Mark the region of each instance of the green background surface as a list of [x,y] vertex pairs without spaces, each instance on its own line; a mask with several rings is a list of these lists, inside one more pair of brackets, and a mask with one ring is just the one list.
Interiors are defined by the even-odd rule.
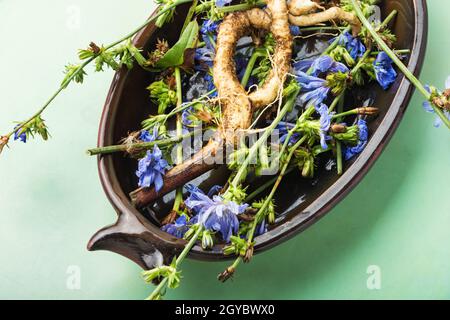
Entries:
[[[221,285],[214,277],[226,264],[188,261],[183,265],[183,282],[179,289],[168,292],[167,298],[190,299],[196,298],[297,299],[371,299],[450,298],[450,265],[449,134],[444,128],[436,129],[432,126],[433,118],[421,109],[422,98],[416,94],[398,130],[382,156],[361,184],[327,216],[308,230],[276,248],[257,256],[251,265],[242,266],[233,281]],[[34,141],[27,144],[11,143],[12,150],[6,150],[0,160],[0,298],[65,299],[142,299],[151,291],[151,287],[143,283],[138,267],[123,257],[109,252],[88,252],[85,248],[87,241],[97,229],[114,221],[115,215],[100,186],[95,160],[83,152],[96,144],[97,128],[102,108],[113,74],[109,71],[102,74],[89,75],[82,86],[74,85],[58,98],[45,117],[51,129],[52,139],[46,143]],[[131,30],[148,16],[153,7],[151,0],[69,0],[0,0],[0,38],[2,42],[0,53],[0,127],[3,134],[10,129],[12,120],[20,120],[31,114],[55,89],[61,80],[63,66],[70,61],[76,62],[76,50],[85,46],[91,41],[109,43]],[[448,19],[450,1],[432,0],[429,4],[430,25],[428,49],[421,80],[442,86],[450,70],[450,43],[446,40],[450,30]],[[381,290],[371,290],[367,288],[368,268],[374,264],[381,272]],[[81,271],[81,286],[78,291],[66,286],[72,265]]]

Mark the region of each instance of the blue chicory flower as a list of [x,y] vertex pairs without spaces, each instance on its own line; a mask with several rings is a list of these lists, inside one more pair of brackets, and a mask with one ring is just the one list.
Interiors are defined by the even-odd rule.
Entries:
[[348,67],[341,63],[336,61],[331,57],[327,55],[323,55],[316,59],[311,59],[301,60],[294,63],[293,67],[295,72],[301,72],[306,73],[310,68],[310,75],[316,77],[317,77],[321,74],[328,73],[335,73],[340,72],[345,73],[349,72]]
[[159,192],[163,186],[163,177],[168,166],[168,162],[164,159],[161,151],[157,145],[155,145],[152,151],[147,151],[146,156],[139,160],[138,167],[136,174],[139,179],[138,185],[141,187],[149,187],[154,184],[156,192]]
[[[215,22],[210,20],[204,20],[200,29],[200,33],[203,41],[205,42],[205,46],[200,48],[196,49],[194,57],[195,61],[201,64],[206,64],[207,68],[212,68],[215,55],[215,47],[212,42],[211,37],[215,42],[217,38],[217,30],[220,23],[219,21]],[[195,70],[204,70],[200,64],[200,67],[196,66]]]
[[185,234],[189,229],[188,223],[186,215],[185,216],[184,214],[177,218],[177,219],[174,223],[168,224],[161,227],[161,230],[166,232],[178,238],[183,238]]
[[349,160],[362,152],[367,144],[368,140],[368,129],[366,121],[362,119],[358,119],[357,126],[358,124],[359,131],[358,136],[359,136],[358,140],[359,140],[356,146],[350,147],[348,146],[344,148],[344,156],[345,160]]
[[202,37],[202,40],[205,42],[206,48],[214,52],[215,52],[215,47],[212,42],[211,39],[215,41],[217,40],[217,34],[218,28],[221,22],[221,21],[204,20],[200,29],[200,33]]
[[221,22],[221,21],[204,20],[202,24],[200,29],[200,33],[204,36],[204,35],[217,33],[218,28]]
[[141,140],[143,142],[151,142],[156,140],[158,136],[158,128],[156,127],[154,127],[152,135],[148,130],[142,130],[140,133],[139,140]]
[[393,63],[392,59],[384,52],[380,52],[377,57],[373,65],[377,81],[382,86],[384,90],[387,90],[390,86],[395,80],[397,76],[397,74],[392,65]]
[[[351,57],[355,60],[362,57],[366,51],[366,47],[364,45],[358,38],[354,38],[349,32],[346,32],[336,38],[340,41],[338,43],[338,44],[345,47],[346,49],[349,53]],[[335,38],[330,41],[335,41]]]
[[[27,140],[27,136],[25,132],[23,132],[23,129],[18,129],[14,134],[14,140],[19,140],[23,142],[24,143],[26,143]],[[15,129],[20,126],[21,125],[17,125],[15,128]]]
[[[423,109],[429,113],[436,114],[435,110],[434,109],[429,101],[425,101],[423,104]],[[443,123],[442,119],[438,116],[437,115],[433,123],[434,127],[439,128]],[[449,76],[446,81],[445,85],[446,89],[450,89],[450,76]],[[450,120],[450,113],[448,110],[444,110],[443,112],[446,117]],[[428,92],[431,93],[431,89],[430,86],[426,85],[425,87]]]
[[240,205],[233,201],[225,201],[220,195],[213,195],[212,198],[207,195],[197,187],[188,184],[187,189],[190,193],[190,195],[185,201],[185,206],[195,212],[197,214],[191,220],[192,224],[193,222],[200,223],[207,230],[221,233],[223,239],[228,243],[232,234],[237,234],[239,227],[239,222],[237,215],[242,214],[247,208],[249,204],[244,204]]
[[316,106],[316,111],[319,113],[320,117],[320,143],[323,150],[327,150],[328,148],[326,141],[331,139],[327,134],[330,128],[331,124],[331,116],[328,109],[328,106],[322,103],[317,108]]
[[305,105],[311,105],[315,106],[319,105],[326,100],[330,91],[330,88],[326,86],[327,84],[326,80],[316,77],[308,75],[302,71],[298,71],[296,74],[296,79],[300,86],[303,93],[300,97],[300,102]]

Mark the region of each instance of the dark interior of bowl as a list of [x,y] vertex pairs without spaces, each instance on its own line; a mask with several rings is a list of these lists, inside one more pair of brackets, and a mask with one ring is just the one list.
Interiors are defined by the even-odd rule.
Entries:
[[[346,105],[359,106],[370,104],[380,109],[379,115],[369,121],[370,141],[363,153],[357,159],[345,163],[345,174],[340,177],[336,174],[335,162],[329,158],[322,159],[318,164],[315,179],[303,179],[296,170],[287,176],[276,195],[278,219],[268,232],[256,239],[256,251],[268,248],[302,230],[324,215],[358,183],[379,155],[401,118],[411,95],[411,88],[403,76],[399,76],[394,84],[388,91],[384,91],[377,85],[373,84],[361,89],[351,90],[345,99]],[[105,108],[99,135],[99,145],[116,144],[130,132],[140,129],[142,120],[156,111],[145,88],[154,80],[154,75],[137,67],[129,71],[121,70],[116,76]],[[159,230],[158,220],[166,214],[173,198],[173,194],[166,195],[153,206],[139,212],[134,209],[129,202],[128,193],[136,189],[137,181],[135,174],[137,160],[118,154],[100,157],[100,173],[105,190],[115,207],[120,211],[137,216],[150,233],[156,233],[164,245],[180,244],[180,240],[176,240]],[[404,61],[409,64],[409,68],[417,73],[421,65],[426,41],[426,9],[424,3],[418,0],[388,0],[380,4],[381,18],[385,17],[394,9],[398,11],[398,15],[391,26],[397,36],[396,49],[412,49],[411,53]],[[188,5],[185,5],[176,11],[181,16],[160,30],[150,25],[138,35],[135,42],[147,51],[152,51],[157,39],[166,39],[171,45],[177,40]],[[194,183],[205,189],[214,184],[222,184],[227,180],[226,168],[219,168],[197,179]],[[219,245],[213,251],[204,251],[195,246],[190,255],[202,259],[217,259],[222,258]],[[318,52],[312,41],[304,43],[301,55],[311,55]]]

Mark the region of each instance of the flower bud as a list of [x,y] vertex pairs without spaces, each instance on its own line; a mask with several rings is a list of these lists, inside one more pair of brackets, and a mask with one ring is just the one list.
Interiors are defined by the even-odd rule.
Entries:
[[183,238],[186,240],[190,240],[194,235],[196,231],[196,225],[194,225],[189,228],[189,229],[185,234]]
[[210,232],[206,230],[203,232],[202,239],[202,248],[205,250],[210,249],[213,247],[214,243]]
[[449,97],[450,99],[450,89],[446,89],[445,91],[444,89],[443,96],[448,99]]
[[432,100],[432,102],[434,105],[440,107],[441,109],[444,105],[443,99],[440,98],[442,97],[434,97]]
[[6,136],[1,136],[0,141],[0,153],[1,153],[3,149],[7,144],[9,140],[10,139]]
[[89,50],[90,50],[95,54],[99,54],[101,51],[101,49],[93,42],[92,41],[89,45]]
[[379,109],[374,107],[361,107],[363,108],[358,108],[357,111],[359,115],[374,115],[378,114]]
[[332,134],[333,133],[345,133],[347,131],[347,127],[345,125],[341,124],[333,124],[330,129],[331,129]]
[[312,178],[314,175],[314,163],[313,159],[310,158],[305,161],[302,170],[302,176],[305,178]]
[[273,201],[271,201],[267,210],[267,220],[269,224],[274,224],[275,222],[275,207]]
[[235,272],[235,268],[231,267],[228,267],[228,268],[217,276],[218,280],[222,282],[225,282],[233,276]]
[[254,252],[254,247],[252,243],[247,249],[243,258],[243,260],[245,263],[249,263],[251,260],[253,256]]

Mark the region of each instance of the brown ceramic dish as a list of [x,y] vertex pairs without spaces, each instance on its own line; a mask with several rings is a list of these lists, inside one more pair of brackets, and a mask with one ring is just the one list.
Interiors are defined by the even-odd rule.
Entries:
[[[345,173],[339,178],[333,170],[318,169],[318,179],[313,182],[299,178],[298,173],[292,174],[286,179],[277,199],[278,209],[280,215],[275,225],[265,234],[256,238],[255,251],[266,250],[304,230],[326,214],[358,184],[377,159],[393,134],[399,123],[409,102],[413,89],[410,83],[400,75],[394,85],[386,92],[374,85],[365,91],[374,94],[375,100],[374,105],[380,108],[380,115],[369,124],[370,140],[364,151],[355,161],[346,164]],[[173,237],[160,230],[157,224],[158,212],[162,211],[172,198],[169,194],[152,209],[138,211],[131,204],[128,195],[137,185],[137,180],[134,175],[136,161],[119,154],[98,157],[98,165],[100,178],[107,196],[118,213],[118,221],[113,226],[102,229],[93,236],[88,245],[88,250],[109,250],[126,256],[144,268],[150,268],[163,260],[167,262],[183,248],[184,241]],[[98,145],[103,146],[115,144],[129,132],[140,128],[140,123],[150,112],[150,103],[146,87],[152,82],[152,74],[135,67],[132,71],[122,70],[116,73],[104,108],[99,130]],[[418,74],[422,65],[427,39],[427,14],[425,0],[389,0],[382,3],[381,9],[383,18],[395,8],[399,14],[392,29],[398,38],[396,47],[412,49],[408,62],[408,68]],[[178,23],[169,24],[159,31],[154,25],[150,25],[137,35],[134,41],[137,46],[149,50],[153,47],[158,37],[166,39],[173,44],[177,39],[188,4],[177,10],[181,17]],[[197,246],[190,252],[190,257],[203,260],[217,260],[226,258],[220,252],[220,245],[207,253]],[[205,187],[217,181],[224,181],[224,171],[216,170],[195,182],[202,182]],[[358,100],[358,93],[353,92],[353,98]]]

